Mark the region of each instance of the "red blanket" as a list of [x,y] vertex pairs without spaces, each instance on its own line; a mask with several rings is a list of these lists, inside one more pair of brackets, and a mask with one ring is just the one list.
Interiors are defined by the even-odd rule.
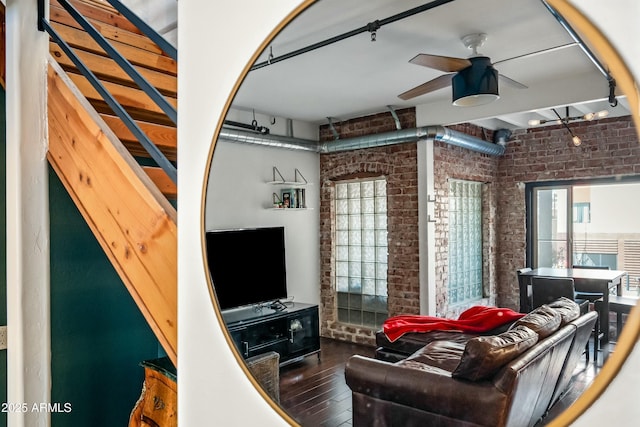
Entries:
[[507,308],[503,308],[479,306],[474,306],[461,313],[457,320],[429,316],[413,315],[402,315],[389,318],[383,323],[383,330],[388,339],[393,342],[406,333],[413,332],[425,332],[437,330],[444,331],[477,332],[486,332],[506,323],[514,321],[526,315]]

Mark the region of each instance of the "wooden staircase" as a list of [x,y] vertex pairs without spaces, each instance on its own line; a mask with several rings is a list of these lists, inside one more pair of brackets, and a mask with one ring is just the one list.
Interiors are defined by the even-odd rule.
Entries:
[[[51,41],[48,74],[48,121],[49,143],[48,159],[173,363],[177,366],[177,212],[168,199],[177,198],[177,187],[161,168],[153,166],[142,166],[138,163],[150,164],[147,153],[125,125],[113,112],[58,45]],[[51,0],[49,22],[88,67],[170,161],[176,162],[177,128],[158,107],[96,43],[55,0]],[[177,63],[161,52],[160,48],[111,7],[84,0],[70,0],[76,8],[173,106],[177,106]]]

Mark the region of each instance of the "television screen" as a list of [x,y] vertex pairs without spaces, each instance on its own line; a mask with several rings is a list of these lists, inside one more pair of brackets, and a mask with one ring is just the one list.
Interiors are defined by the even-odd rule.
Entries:
[[225,309],[277,300],[287,298],[284,227],[261,228],[208,231],[206,237],[208,264],[216,295],[221,309]]

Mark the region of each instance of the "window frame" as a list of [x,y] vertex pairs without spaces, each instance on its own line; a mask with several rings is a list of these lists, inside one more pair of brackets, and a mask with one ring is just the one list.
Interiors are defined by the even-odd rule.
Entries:
[[[574,186],[588,185],[637,183],[640,182],[640,175],[633,175],[631,176],[603,177],[580,179],[575,179],[534,182],[525,183],[525,205],[526,243],[525,266],[531,268],[537,265],[535,258],[535,244],[537,233],[535,226],[535,188],[562,187],[569,187],[569,194],[571,195]],[[573,223],[573,209],[569,209],[568,220],[572,229]],[[569,248],[572,252],[573,241],[569,241]],[[570,240],[572,239],[571,233],[567,233]],[[573,253],[571,252],[571,258],[567,257],[567,259],[573,259]]]

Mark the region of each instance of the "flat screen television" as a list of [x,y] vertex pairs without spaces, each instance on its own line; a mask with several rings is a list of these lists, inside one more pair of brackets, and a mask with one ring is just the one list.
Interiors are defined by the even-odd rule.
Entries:
[[206,231],[206,240],[208,264],[217,299],[222,310],[249,305],[276,301],[287,297],[284,227],[264,227],[227,230]]

